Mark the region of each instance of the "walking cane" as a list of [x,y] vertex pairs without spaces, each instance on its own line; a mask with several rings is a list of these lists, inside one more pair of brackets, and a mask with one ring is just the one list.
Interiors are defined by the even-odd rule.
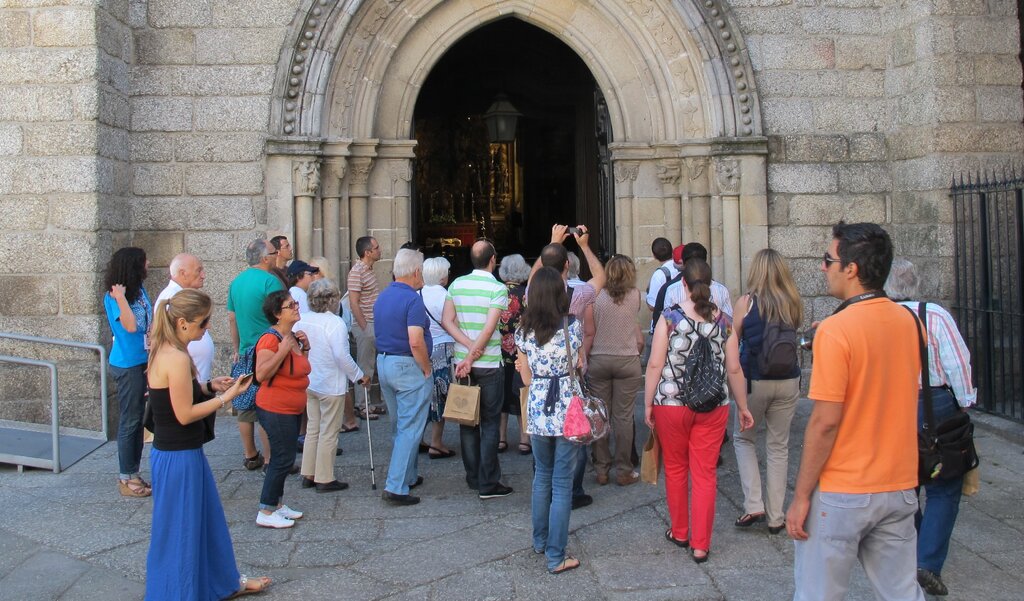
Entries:
[[[371,483],[372,490],[376,490],[375,474],[373,460],[371,429],[371,422],[368,418],[365,422],[368,440],[370,465]],[[368,403],[368,388],[364,387],[364,407],[365,415],[369,416],[370,415]]]

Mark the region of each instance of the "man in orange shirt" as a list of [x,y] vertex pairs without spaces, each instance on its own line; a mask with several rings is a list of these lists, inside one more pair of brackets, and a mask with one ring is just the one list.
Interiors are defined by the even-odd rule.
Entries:
[[916,534],[913,519],[917,506],[917,397],[920,361],[916,319],[882,292],[894,256],[890,236],[875,223],[840,224],[833,227],[833,239],[821,263],[830,295],[844,301],[834,314],[821,322],[813,339],[813,362],[809,396],[815,403],[805,433],[804,450],[793,498],[786,517],[787,529],[795,541],[795,601],[841,601],[845,596],[854,564],[859,559],[879,600],[921,601],[925,599],[916,579]]

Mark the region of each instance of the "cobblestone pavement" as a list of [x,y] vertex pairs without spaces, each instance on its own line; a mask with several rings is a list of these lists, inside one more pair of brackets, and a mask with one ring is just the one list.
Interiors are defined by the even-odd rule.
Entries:
[[[517,490],[510,497],[482,502],[465,486],[460,459],[430,460],[421,454],[422,504],[411,507],[386,507],[379,498],[389,455],[387,419],[372,423],[378,491],[370,490],[366,430],[340,436],[345,453],[337,461],[339,477],[353,485],[348,491],[326,494],[300,489],[297,475],[286,483],[286,503],[307,513],[294,529],[274,531],[254,526],[261,477],[243,469],[233,418],[218,420],[218,438],[205,448],[218,483],[242,573],[272,575],[276,584],[261,599],[429,600],[506,599],[782,600],[792,598],[792,542],[784,535],[770,536],[763,525],[740,531],[731,524],[740,511],[742,497],[731,444],[726,446],[720,476],[712,560],[700,566],[662,538],[668,520],[662,485],[597,486],[590,473],[585,484],[596,503],[572,513],[569,551],[582,560],[582,568],[558,577],[545,573],[543,559],[531,553],[529,520],[530,458],[517,455],[514,446],[500,457],[506,481]],[[120,498],[114,482],[116,444],[109,443],[62,474],[0,467],[0,600],[94,600],[142,598],[151,509],[150,501]],[[1018,600],[1024,598],[1024,445],[1023,426],[982,415],[976,441],[984,460],[981,493],[963,501],[944,575],[953,600]],[[790,486],[799,460],[799,446],[810,405],[803,400],[793,427]],[[848,600],[874,599],[863,572],[856,572]],[[458,449],[456,427],[447,427],[446,443]],[[638,425],[638,438],[646,438],[646,429]]]

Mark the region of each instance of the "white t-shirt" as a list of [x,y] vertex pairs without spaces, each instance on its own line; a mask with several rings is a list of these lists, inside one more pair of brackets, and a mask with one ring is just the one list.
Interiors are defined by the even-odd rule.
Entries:
[[292,298],[299,303],[300,320],[302,315],[310,312],[307,292],[297,286],[293,286],[288,290]]
[[[657,299],[658,293],[663,285],[669,280],[675,277],[679,272],[676,268],[673,260],[668,260],[655,270],[651,277],[646,296],[646,303],[653,308]],[[661,267],[668,269],[668,278],[665,274]]]
[[430,325],[430,332],[434,346],[441,344],[454,342],[454,340],[438,322],[443,321],[443,312],[447,291],[443,286],[436,285],[422,287],[421,294],[425,307],[428,313],[428,318]]
[[[202,385],[210,380],[215,351],[214,342],[207,328],[201,340],[190,342],[188,346],[188,352],[197,370],[197,379]],[[161,301],[171,299],[175,294],[184,288],[171,279],[166,287],[157,297],[157,304]]]
[[341,317],[332,313],[320,313],[308,312],[301,315],[300,321],[294,326],[294,330],[305,332],[310,345],[309,360],[311,367],[309,378],[309,390],[326,395],[343,395],[347,390],[347,379],[355,382],[363,378],[363,373],[350,354],[348,329]]
[[[733,317],[733,310],[729,291],[724,285],[714,280],[713,279],[710,287],[711,295],[711,300],[720,310],[731,318]],[[666,293],[664,304],[664,308],[670,307],[676,304],[681,304],[683,299],[683,295],[686,288],[683,279],[670,285]]]

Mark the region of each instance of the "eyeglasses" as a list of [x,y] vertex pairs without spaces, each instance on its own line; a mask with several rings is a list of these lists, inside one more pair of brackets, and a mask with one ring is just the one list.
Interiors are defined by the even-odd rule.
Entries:
[[833,263],[841,263],[841,259],[831,257],[827,251],[823,255],[822,261],[826,268]]
[[204,329],[208,328],[210,321],[210,316],[208,316],[202,320],[199,325],[200,329]]
[[268,256],[275,255],[279,254],[279,251],[274,250],[276,251],[266,253]]
[[289,309],[298,310],[299,306],[298,302],[293,300],[293,301],[286,303],[282,305],[282,310]]

